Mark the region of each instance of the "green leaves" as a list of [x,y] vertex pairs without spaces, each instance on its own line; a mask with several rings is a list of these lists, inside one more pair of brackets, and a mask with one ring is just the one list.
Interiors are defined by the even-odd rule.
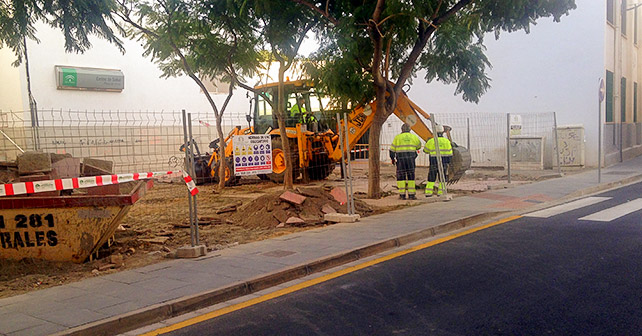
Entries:
[[[395,83],[395,88],[400,88],[420,70],[426,71],[425,80],[429,82],[434,80],[457,84],[455,94],[461,94],[465,101],[477,102],[491,85],[485,70],[492,65],[484,53],[483,36],[492,31],[498,38],[501,31],[510,32],[520,30],[528,32],[537,19],[551,16],[556,22],[576,7],[573,0],[385,0],[381,16],[377,22],[373,22],[373,14],[377,0],[337,0],[328,2],[329,16],[338,19],[337,25],[324,20],[325,26],[318,29],[323,46],[315,56],[310,67],[315,78],[326,90],[344,95],[351,100],[373,100],[375,90],[364,90],[359,93],[368,81],[373,85],[373,76],[381,76]],[[326,0],[311,1],[319,8],[325,8]],[[369,72],[369,76],[348,75],[352,72],[360,73]],[[382,70],[377,74],[372,71],[378,68]],[[376,40],[381,35],[381,41]]]
[[63,0],[2,0],[0,4],[0,47],[8,47],[13,51],[17,58],[15,65],[20,64],[24,53],[23,39],[27,38],[38,41],[34,25],[38,21],[43,21],[54,27],[58,28],[63,32],[65,39],[65,51],[70,52],[83,52],[91,47],[89,36],[94,35],[113,43],[123,52],[122,43],[113,30],[121,30],[113,18],[112,13],[116,5],[114,0],[85,0],[81,1]]
[[[247,0],[239,1],[195,1],[167,0],[155,2],[151,4],[145,1],[130,1],[128,6],[121,7],[122,14],[132,26],[128,31],[130,36],[136,37],[143,43],[145,54],[150,56],[157,62],[165,77],[194,74],[200,78],[222,78],[230,83],[233,74],[241,76],[251,76],[260,67],[259,40],[252,30],[257,22],[246,14]],[[133,8],[133,12],[127,12],[127,8]]]

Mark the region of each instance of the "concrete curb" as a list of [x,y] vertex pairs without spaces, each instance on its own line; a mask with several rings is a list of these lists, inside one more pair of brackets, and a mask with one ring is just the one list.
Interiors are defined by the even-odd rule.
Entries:
[[584,196],[604,191],[616,187],[625,185],[636,182],[642,179],[642,174],[636,174],[638,175],[631,176],[621,180],[605,183],[600,184],[592,187],[582,189],[572,193],[565,197],[564,199],[575,198]]
[[137,329],[141,327],[162,321],[166,319],[247,295],[319,272],[323,271],[423,239],[433,237],[444,233],[461,229],[506,213],[501,211],[482,213],[470,216],[436,226],[420,230],[319,259],[268,274],[242,282],[157,304],[109,318],[82,325],[52,335],[54,336],[63,335],[83,336],[88,335],[113,335]]

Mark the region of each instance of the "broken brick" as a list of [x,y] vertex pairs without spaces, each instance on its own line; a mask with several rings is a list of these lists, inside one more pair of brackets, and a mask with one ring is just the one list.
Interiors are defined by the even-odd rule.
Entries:
[[343,189],[339,188],[334,188],[330,193],[336,201],[337,201],[342,205],[346,203],[347,201],[347,197],[346,193]]
[[284,193],[280,195],[280,199],[293,204],[300,205],[305,201],[306,197],[289,191],[285,191]]

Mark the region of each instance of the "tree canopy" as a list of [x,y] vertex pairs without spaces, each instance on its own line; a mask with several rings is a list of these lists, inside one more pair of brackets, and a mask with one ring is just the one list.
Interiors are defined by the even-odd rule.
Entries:
[[70,52],[83,52],[92,46],[88,36],[95,35],[115,44],[123,52],[122,44],[114,31],[120,28],[113,18],[112,14],[116,7],[116,3],[112,0],[86,0],[80,1],[58,0],[1,0],[0,5],[0,48],[7,47],[13,51],[17,58],[15,65],[21,64],[24,53],[24,39],[31,39],[37,41],[35,24],[39,21],[44,22],[55,28],[59,29],[63,32],[65,40],[65,51]]
[[373,123],[370,129],[369,183],[368,196],[377,199],[381,194],[379,183],[379,145],[381,126],[393,112],[402,89],[421,70],[426,71],[425,80],[429,82],[434,80],[457,84],[456,93],[461,94],[464,100],[477,102],[490,86],[486,70],[490,65],[483,42],[486,33],[494,33],[497,38],[502,31],[510,32],[520,30],[528,32],[537,19],[550,16],[556,21],[576,7],[574,0],[370,0],[363,1],[343,0],[291,0],[307,7],[308,11],[324,18],[325,25],[317,30],[322,46],[311,66],[319,86],[327,92],[361,103],[376,99],[377,106]]
[[320,83],[329,91],[359,101],[370,100],[375,97],[373,83],[377,74],[395,85],[390,89],[398,91],[421,70],[425,71],[425,80],[429,82],[436,80],[457,85],[456,91],[466,101],[477,102],[490,86],[486,71],[491,64],[485,54],[484,38],[487,33],[494,33],[498,39],[501,32],[528,31],[538,18],[551,17],[557,22],[575,6],[574,0],[426,0],[404,1],[398,0],[360,1],[340,0],[332,1],[320,0],[314,1],[292,0],[297,3],[305,3],[311,11],[325,18],[326,25],[316,31],[320,39],[321,48],[313,58],[315,67],[311,70]]

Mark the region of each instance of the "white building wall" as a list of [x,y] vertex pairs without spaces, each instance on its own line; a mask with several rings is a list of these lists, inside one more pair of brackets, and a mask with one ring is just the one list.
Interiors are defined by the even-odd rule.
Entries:
[[[124,40],[126,53],[122,55],[116,47],[101,39],[92,38],[92,48],[83,54],[68,53],[64,52],[64,39],[60,31],[43,24],[37,24],[37,35],[41,42],[28,41],[32,87],[32,91],[40,109],[103,110],[140,111],[178,111],[182,109],[194,112],[209,112],[211,109],[204,95],[193,81],[186,76],[175,78],[162,79],[160,69],[148,58],[142,57],[143,49],[137,41]],[[57,90],[54,72],[54,65],[119,69],[125,74],[125,89],[121,92],[110,92],[63,90]],[[238,90],[232,99],[228,108],[230,114],[237,113],[246,114],[248,106],[245,90]],[[9,53],[9,57],[0,57],[0,66],[3,78],[14,56]],[[0,109],[16,108],[16,104],[1,100]],[[215,95],[214,100],[221,105],[226,95]],[[22,107],[28,111],[28,104]],[[8,50],[4,50],[2,55],[7,54]]]
[[7,111],[7,110],[20,111],[28,108],[28,102],[25,97],[24,103],[27,105],[23,105],[23,85],[27,85],[24,82],[24,74],[22,67],[14,67],[10,65],[15,61],[15,57],[10,49],[0,49],[0,110]]
[[604,42],[606,16],[604,2],[592,0],[576,0],[577,9],[570,12],[569,16],[562,17],[561,23],[555,23],[549,18],[539,20],[537,25],[532,27],[530,35],[523,32],[503,33],[498,41],[491,33],[486,38],[487,54],[494,67],[488,71],[492,88],[483,96],[478,104],[464,102],[460,96],[453,96],[455,86],[436,83],[426,84],[420,72],[409,93],[410,98],[430,113],[484,112],[503,113],[528,113],[557,112],[558,125],[573,124],[582,124],[586,131],[586,163],[590,166],[597,166],[598,106],[597,102],[598,80],[604,76],[605,53]]

